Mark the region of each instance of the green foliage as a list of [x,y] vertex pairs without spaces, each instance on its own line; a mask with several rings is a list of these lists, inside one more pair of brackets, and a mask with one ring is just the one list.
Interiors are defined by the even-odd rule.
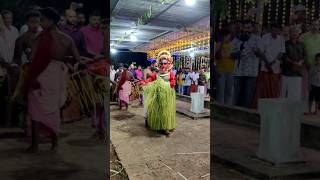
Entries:
[[146,105],[148,109],[148,123],[149,127],[153,130],[168,130],[175,129],[176,125],[176,101],[175,92],[170,86],[170,85],[161,78],[158,78],[157,80],[144,87],[145,100]]

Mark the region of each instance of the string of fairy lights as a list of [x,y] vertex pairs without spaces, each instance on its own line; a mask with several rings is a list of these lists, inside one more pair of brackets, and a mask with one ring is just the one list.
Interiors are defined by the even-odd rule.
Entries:
[[[305,16],[308,23],[318,18],[320,14],[320,0],[235,0],[233,1],[229,0],[227,4],[226,10],[226,14],[224,17],[220,17],[219,28],[222,28],[223,22],[230,22],[234,19],[250,19],[256,22],[261,25],[268,25],[272,23],[276,23],[284,27],[290,23],[295,12],[297,7],[301,8],[303,9],[299,11],[305,11]],[[260,7],[258,4],[263,3],[261,12],[257,11],[254,13],[249,13],[254,9]],[[287,18],[288,14],[290,18]]]
[[[225,16],[221,17],[220,16],[219,25],[220,30],[225,22],[230,22],[234,19],[250,19],[256,22],[261,25],[269,25],[272,23],[277,23],[283,27],[291,23],[292,19],[295,14],[296,10],[300,8],[300,11],[305,11],[305,14],[307,22],[310,22],[318,18],[319,18],[320,0],[260,0],[235,0],[233,1],[229,0],[226,4],[226,12]],[[173,53],[175,52],[182,51],[192,48],[194,49],[209,48],[210,42],[209,44],[210,35],[209,33],[204,36],[203,34],[189,35],[188,34],[188,38],[184,38],[178,41],[171,41],[169,40],[165,41],[171,43],[164,43],[164,45],[159,47],[147,50],[148,56],[151,57],[155,57],[156,54],[162,50],[167,49]],[[287,17],[289,14],[289,18]]]
[[144,51],[148,54],[148,58],[151,58],[156,57],[159,52],[163,50],[167,50],[171,52],[172,54],[174,53],[183,51],[188,50],[194,51],[199,50],[204,50],[209,48],[210,46],[210,34],[209,32],[207,33],[198,34],[191,36],[187,36],[189,37],[180,40],[169,43],[166,43],[165,45],[158,47],[155,49]]

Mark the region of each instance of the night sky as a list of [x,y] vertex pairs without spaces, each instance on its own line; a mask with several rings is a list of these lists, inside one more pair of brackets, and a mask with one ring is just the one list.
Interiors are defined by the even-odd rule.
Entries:
[[109,1],[107,0],[0,0],[0,11],[4,9],[8,9],[12,11],[13,12],[15,16],[15,20],[14,24],[18,27],[19,27],[24,24],[24,19],[25,15],[28,10],[29,7],[33,5],[37,5],[43,7],[52,7],[56,8],[59,12],[63,13],[65,9],[69,8],[71,1],[80,2],[84,4],[84,7],[82,11],[88,16],[90,13],[96,10],[99,10],[104,18],[108,17],[109,15],[110,8],[109,7]]

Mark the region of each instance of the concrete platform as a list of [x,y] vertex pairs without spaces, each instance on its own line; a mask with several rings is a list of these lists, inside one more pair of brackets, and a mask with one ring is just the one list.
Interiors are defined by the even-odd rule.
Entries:
[[208,112],[209,111],[204,111],[204,112],[197,114],[199,113],[194,113],[189,110],[185,109],[178,108],[176,109],[177,113],[178,113],[183,115],[194,120],[209,118],[210,118],[210,111]]
[[256,158],[256,152],[258,151],[259,137],[259,132],[255,129],[226,123],[219,121],[214,121],[213,138],[214,140],[212,157],[215,162],[224,164],[241,172],[260,179],[275,179],[288,180],[315,179],[320,179],[320,152],[309,148],[302,148],[304,159],[306,163],[286,164],[276,167],[271,164]]
[[[191,103],[191,97],[189,96],[181,95],[177,94],[176,96],[178,100],[185,102]],[[210,98],[205,98],[204,103],[204,107],[208,109],[210,109]]]
[[179,98],[176,103],[177,103],[176,110],[176,112],[185,116],[194,120],[203,119],[208,118],[206,119],[210,118],[210,110],[205,108],[202,113],[199,113],[199,114],[191,112],[190,109],[191,105],[190,102],[185,101],[181,101]]
[[[255,110],[232,106],[223,105],[218,103],[214,103],[213,114],[215,120],[221,121],[229,123],[257,129],[261,128],[260,127],[260,117],[259,113]],[[302,146],[318,149],[320,149],[320,116],[304,116],[301,127],[301,142]]]

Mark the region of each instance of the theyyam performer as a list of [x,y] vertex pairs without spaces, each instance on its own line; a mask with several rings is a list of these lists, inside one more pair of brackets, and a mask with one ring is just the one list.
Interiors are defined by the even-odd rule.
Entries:
[[159,68],[158,73],[154,74],[147,79],[139,82],[143,87],[144,94],[145,98],[145,104],[147,108],[147,118],[146,122],[148,127],[152,130],[157,131],[161,133],[166,135],[170,135],[176,127],[176,96],[174,88],[175,87],[176,79],[174,73],[170,71],[173,67],[173,59],[169,51],[161,51],[158,55],[157,59],[157,63]]

